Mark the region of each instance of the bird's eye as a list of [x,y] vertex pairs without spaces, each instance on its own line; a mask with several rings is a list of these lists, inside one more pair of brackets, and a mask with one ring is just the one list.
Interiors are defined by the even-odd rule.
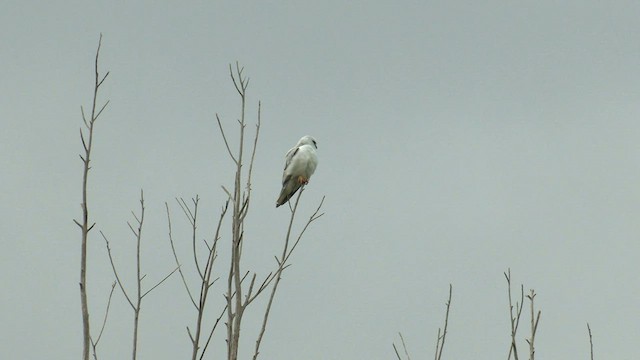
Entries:
[[313,141],[314,145],[317,149],[317,142],[314,140]]

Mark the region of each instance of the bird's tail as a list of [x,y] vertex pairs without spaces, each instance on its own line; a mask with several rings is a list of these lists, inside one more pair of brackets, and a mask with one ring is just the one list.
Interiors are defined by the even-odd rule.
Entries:
[[300,187],[300,185],[297,181],[293,180],[290,180],[284,184],[276,203],[276,208],[284,204],[297,192]]

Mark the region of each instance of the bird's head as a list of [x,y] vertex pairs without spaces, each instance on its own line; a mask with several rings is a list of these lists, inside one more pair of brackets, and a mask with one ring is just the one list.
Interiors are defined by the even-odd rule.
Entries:
[[318,148],[316,140],[311,136],[307,135],[306,135],[299,140],[296,146],[298,147],[304,145],[310,145],[314,147],[316,149]]

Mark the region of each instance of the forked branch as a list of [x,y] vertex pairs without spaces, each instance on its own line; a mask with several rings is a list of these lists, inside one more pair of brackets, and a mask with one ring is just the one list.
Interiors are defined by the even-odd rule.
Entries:
[[132,351],[132,359],[135,360],[137,357],[139,318],[143,298],[167,280],[173,274],[180,269],[179,265],[161,280],[144,292],[142,286],[142,282],[145,277],[141,272],[141,245],[142,233],[145,216],[145,209],[144,194],[141,189],[140,196],[140,204],[141,210],[139,216],[132,212],[133,216],[136,221],[136,227],[132,226],[129,222],[127,223],[135,238],[136,242],[136,295],[135,299],[127,292],[121,280],[114,262],[109,241],[102,231],[100,233],[105,241],[111,266],[117,282],[125,297],[132,309],[134,313],[133,340]]

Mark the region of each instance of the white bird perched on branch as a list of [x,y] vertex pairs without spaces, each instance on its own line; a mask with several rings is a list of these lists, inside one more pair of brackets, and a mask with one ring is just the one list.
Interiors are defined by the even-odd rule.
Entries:
[[287,202],[298,190],[302,185],[306,185],[317,167],[318,159],[316,152],[317,146],[316,140],[312,137],[307,135],[301,138],[296,145],[296,146],[289,150],[285,156],[286,160],[283,176],[281,193],[276,203],[276,208]]

